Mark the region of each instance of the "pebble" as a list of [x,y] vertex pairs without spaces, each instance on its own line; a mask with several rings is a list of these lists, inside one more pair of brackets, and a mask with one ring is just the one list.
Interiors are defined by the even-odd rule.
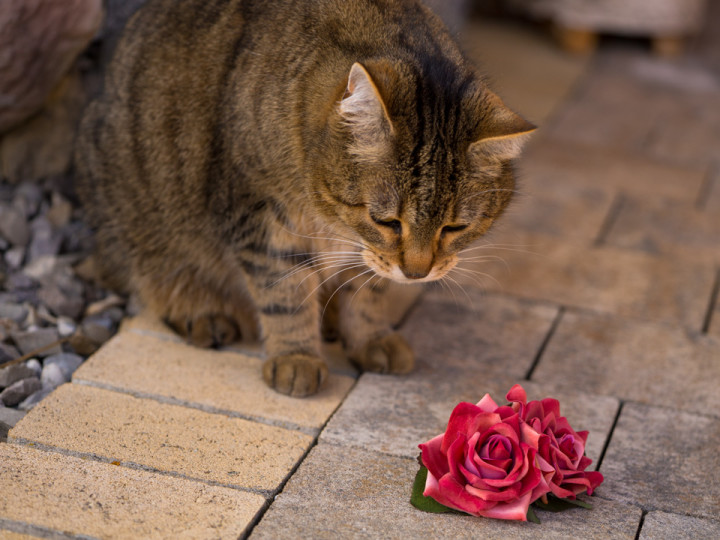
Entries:
[[32,239],[29,246],[28,255],[30,262],[42,256],[54,256],[59,254],[60,249],[62,242],[62,236],[54,230],[48,218],[44,216],[39,216],[33,222],[31,227],[32,231]]
[[40,379],[42,384],[43,389],[48,388],[54,388],[66,382],[70,382],[70,376],[66,375],[58,364],[49,364],[43,367]]
[[13,346],[5,343],[0,342],[0,365],[8,361],[13,360],[21,356],[19,351]]
[[33,393],[25,399],[17,406],[20,411],[29,411],[38,403],[52,392],[55,388],[43,388]]
[[0,442],[6,440],[9,430],[13,427],[24,417],[26,413],[12,408],[5,407],[0,405]]
[[18,323],[24,321],[28,314],[27,308],[21,305],[7,302],[2,302],[0,305],[0,319],[9,319],[13,320]]
[[25,246],[16,246],[7,250],[4,255],[4,259],[9,268],[14,270],[19,269],[22,265],[25,258],[26,250]]
[[59,336],[62,338],[70,336],[76,331],[77,325],[74,320],[63,316],[59,316],[57,320],[57,328]]
[[108,316],[104,314],[100,314],[87,317],[83,320],[81,327],[84,335],[92,341],[99,345],[104,343],[111,338],[115,331],[116,327],[116,323]]
[[36,280],[40,280],[51,274],[58,266],[58,258],[53,256],[41,256],[28,263],[23,269],[23,273],[27,276]]
[[53,281],[43,286],[38,293],[38,299],[42,302],[57,316],[63,316],[75,319],[81,315],[85,307],[85,303],[82,292],[82,286],[80,286],[81,291],[79,293],[75,291],[69,291]]
[[18,381],[32,377],[36,375],[32,369],[23,364],[16,364],[0,369],[0,388],[5,388],[10,386]]
[[69,353],[60,353],[47,357],[43,363],[43,371],[49,366],[56,365],[67,379],[69,381],[72,375],[83,362],[83,358],[77,354]]
[[37,359],[33,358],[25,362],[25,364],[28,368],[32,369],[36,376],[40,377],[42,370],[42,364]]
[[23,213],[12,205],[5,203],[0,203],[0,234],[13,245],[18,246],[26,246],[30,240],[30,229]]
[[25,379],[19,380],[3,390],[0,394],[0,402],[6,406],[13,406],[17,405],[29,396],[42,388],[42,384],[39,378],[33,376]]
[[15,191],[13,199],[13,206],[22,210],[26,218],[31,218],[36,215],[40,207],[43,197],[42,189],[36,183],[27,181],[19,184]]
[[[59,336],[56,328],[39,328],[41,329],[16,332],[11,333],[13,340],[23,355],[33,353],[37,350],[59,340]],[[62,352],[61,346],[59,344],[36,354],[35,356],[44,357]]]

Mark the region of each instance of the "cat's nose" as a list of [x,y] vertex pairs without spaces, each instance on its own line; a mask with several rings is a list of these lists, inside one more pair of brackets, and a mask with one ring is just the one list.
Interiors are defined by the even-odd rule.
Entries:
[[403,266],[402,265],[401,270],[405,276],[409,279],[421,279],[425,277],[430,273],[430,267],[423,269],[423,268]]

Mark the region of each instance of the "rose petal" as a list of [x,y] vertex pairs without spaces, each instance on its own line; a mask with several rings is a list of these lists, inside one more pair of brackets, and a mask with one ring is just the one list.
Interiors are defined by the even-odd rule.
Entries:
[[462,433],[468,438],[478,431],[483,432],[493,425],[499,423],[501,419],[497,414],[487,412],[483,412],[480,408],[472,404],[463,402],[457,405],[451,414],[441,447],[442,452],[446,452],[450,446],[455,440],[457,433]]
[[487,392],[480,401],[475,405],[485,412],[494,412],[499,407],[496,403]]
[[480,515],[479,512],[491,509],[496,503],[489,501],[485,501],[469,494],[458,481],[448,474],[435,481],[431,481],[429,473],[423,495],[431,497],[441,504],[474,515]]
[[507,503],[499,503],[491,509],[479,512],[481,516],[499,519],[526,521],[527,517],[528,508],[531,502],[531,493],[527,493],[514,501]]
[[512,402],[516,402],[524,406],[527,402],[527,396],[525,391],[520,384],[516,384],[507,392],[506,397],[507,401]]
[[441,434],[427,442],[419,445],[421,452],[421,458],[422,462],[431,473],[437,477],[441,477],[449,471],[449,469],[446,456],[441,451],[441,445],[444,434]]
[[505,502],[515,499],[520,495],[520,486],[518,485],[502,490],[486,489],[478,488],[471,485],[466,485],[465,488],[468,493],[488,501]]

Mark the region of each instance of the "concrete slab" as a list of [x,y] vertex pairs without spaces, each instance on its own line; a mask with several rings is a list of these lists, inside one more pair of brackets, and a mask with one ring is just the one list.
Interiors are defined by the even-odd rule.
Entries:
[[0,493],[12,493],[12,497],[0,497],[0,519],[17,523],[23,523],[72,535],[133,540],[139,538],[186,538],[191,539],[238,538],[265,504],[265,499],[259,495],[228,488],[82,459],[10,444],[0,444]]
[[[617,501],[636,504],[647,510],[659,510],[678,513],[696,517],[715,519],[720,515],[720,479],[714,471],[720,470],[720,455],[717,451],[717,442],[720,438],[720,419],[663,408],[631,403],[626,403],[623,407],[609,446],[601,466],[605,479],[602,489],[602,495]],[[708,408],[708,413],[717,413],[717,409]],[[698,399],[689,394],[688,399]]]
[[139,396],[150,396],[164,401],[253,419],[257,418],[283,426],[298,426],[315,430],[321,427],[339,404],[354,383],[353,378],[332,374],[318,394],[301,400],[282,395],[266,386],[261,377],[262,360],[236,353],[207,350],[132,332],[123,332],[112,339],[75,372],[73,381],[120,391]]
[[294,537],[323,539],[352,538],[433,538],[535,539],[539,536],[557,539],[598,538],[634,539],[640,520],[640,508],[592,497],[593,510],[575,509],[560,513],[537,512],[542,524],[511,522],[453,514],[430,514],[415,509],[409,502],[411,486],[419,466],[415,460],[395,457],[344,447],[322,444],[315,447],[251,534],[250,539],[272,539],[284,537],[291,530]]
[[713,415],[720,409],[720,365],[717,360],[720,356],[720,340],[699,334],[691,335],[679,329],[660,324],[644,323],[588,313],[565,312],[533,375],[533,380],[540,383],[556,384],[566,389],[604,395],[612,395],[623,399]]
[[159,403],[155,401],[77,384],[67,384],[60,387],[31,411],[11,432],[10,437],[13,442],[36,443],[80,455],[223,485],[272,492],[278,488],[313,442],[313,437],[299,432],[179,406]]
[[662,540],[670,538],[674,540],[688,540],[720,538],[720,522],[709,520],[662,512],[653,511],[646,514],[638,540]]
[[562,413],[576,430],[590,430],[586,453],[596,464],[610,432],[619,404],[618,399],[553,390],[530,381],[513,380],[497,376],[491,378],[446,376],[440,370],[432,375],[395,381],[372,374],[363,375],[354,389],[320,435],[321,442],[358,447],[366,450],[407,457],[417,457],[419,453],[418,445],[445,431],[452,410],[461,401],[477,403],[487,391],[498,404],[503,404],[508,390],[516,383],[520,383],[526,391],[530,400],[554,397],[560,401]]
[[[553,302],[621,316],[675,324],[698,331],[702,328],[716,272],[714,264],[701,261],[691,261],[660,257],[606,246],[594,248],[559,241],[553,237],[537,234],[498,234],[493,236],[487,247],[473,253],[501,257],[505,263],[491,260],[462,266],[492,275],[498,281],[485,280],[485,288],[523,297]],[[451,274],[465,285],[478,287],[473,279]]]

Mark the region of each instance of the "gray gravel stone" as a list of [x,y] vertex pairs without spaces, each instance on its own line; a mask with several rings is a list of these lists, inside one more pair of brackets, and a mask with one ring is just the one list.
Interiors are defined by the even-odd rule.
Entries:
[[68,291],[54,281],[43,286],[38,293],[39,300],[45,304],[55,315],[68,317],[74,319],[79,317],[82,313],[84,309],[85,303],[82,293],[82,286],[80,285],[80,293],[72,291]]
[[15,191],[12,203],[14,207],[22,211],[23,215],[27,218],[31,218],[36,215],[40,207],[43,197],[42,189],[37,183],[25,181],[18,185]]
[[26,317],[28,313],[27,308],[21,305],[5,302],[0,303],[0,319],[6,318],[7,319],[11,319],[17,322],[22,322]]
[[29,260],[32,261],[43,256],[54,256],[59,253],[62,242],[62,236],[54,230],[47,217],[40,216],[32,222],[32,239],[29,246],[28,253]]
[[686,516],[654,511],[647,514],[640,532],[639,540],[690,540],[720,538],[720,522]]
[[412,484],[418,468],[417,460],[389,456],[357,449],[321,444],[314,448],[275,500],[252,534],[251,539],[267,539],[284,538],[290,530],[293,537],[321,539],[352,538],[402,538],[523,539],[534,540],[538,538],[567,539],[634,539],[641,517],[640,508],[594,497],[590,499],[594,507],[590,510],[579,508],[557,513],[536,511],[542,525],[481,518],[456,514],[431,514],[415,509],[409,502]]
[[57,327],[58,333],[60,337],[65,337],[69,336],[73,334],[77,328],[75,321],[67,317],[61,316],[57,318]]
[[46,358],[43,363],[44,369],[51,365],[57,365],[69,382],[72,375],[83,362],[83,358],[77,354],[69,353],[61,353],[59,354],[55,354]]
[[14,359],[19,357],[20,355],[19,351],[11,345],[4,343],[0,342],[0,365],[6,362]]
[[15,246],[26,246],[30,240],[30,229],[23,213],[16,208],[6,203],[0,202],[0,234],[12,244]]
[[52,389],[66,382],[70,382],[70,376],[66,375],[58,364],[49,364],[44,366],[40,377],[43,389],[48,388]]
[[18,410],[26,412],[30,410],[37,404],[50,394],[55,388],[47,387],[49,388],[43,388],[33,393],[25,399],[18,405]]
[[[12,337],[15,343],[23,354],[28,354],[33,352],[58,340],[59,336],[56,328],[42,328],[36,330],[13,332]],[[62,353],[61,345],[55,345],[55,346],[38,353],[35,356],[44,357],[54,354]]]
[[4,259],[9,268],[14,270],[19,269],[22,265],[24,261],[26,252],[26,248],[23,246],[15,246],[5,252]]
[[0,405],[0,442],[6,440],[9,430],[13,427],[25,416],[25,412],[10,408]]
[[34,377],[36,374],[32,369],[23,364],[15,364],[10,366],[0,369],[0,388],[5,388],[10,386],[16,382],[27,378]]
[[36,376],[40,377],[42,370],[42,365],[37,359],[33,358],[24,363],[28,368],[32,369]]
[[84,337],[85,336],[93,342],[97,344],[101,344],[104,343],[111,338],[115,331],[116,323],[109,317],[100,313],[100,315],[91,316],[84,319],[81,326]]
[[30,395],[43,388],[40,380],[34,376],[16,382],[3,390],[0,394],[0,402],[6,406],[11,407],[17,405]]

